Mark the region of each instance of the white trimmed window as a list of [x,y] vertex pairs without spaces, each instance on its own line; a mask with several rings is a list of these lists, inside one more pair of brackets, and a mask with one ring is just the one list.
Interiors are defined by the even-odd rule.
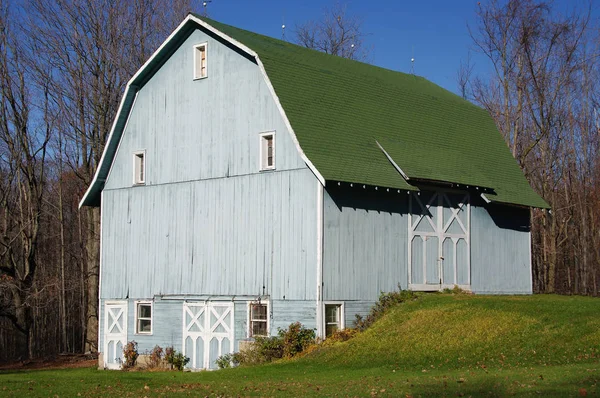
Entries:
[[203,43],[194,46],[194,80],[198,79],[207,78],[207,43]]
[[344,328],[344,324],[343,303],[337,302],[330,302],[324,304],[324,323],[325,337],[329,337],[331,335],[335,332]]
[[138,151],[133,153],[133,181],[134,185],[141,185],[145,184],[145,151]]
[[152,302],[136,302],[136,316],[135,320],[136,326],[136,334],[152,334]]
[[249,333],[248,337],[264,336],[268,336],[269,321],[269,317],[268,306],[266,303],[255,302],[251,302],[249,305]]
[[275,169],[275,134],[276,133],[272,132],[260,134],[260,170],[271,170]]

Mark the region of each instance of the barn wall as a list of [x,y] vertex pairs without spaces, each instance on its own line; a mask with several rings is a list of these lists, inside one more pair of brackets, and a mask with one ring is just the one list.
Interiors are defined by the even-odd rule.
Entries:
[[101,298],[114,299],[128,297],[149,298],[163,294],[229,295],[270,295],[275,299],[302,300],[316,298],[317,231],[316,222],[317,181],[308,169],[198,181],[115,190],[103,191],[102,264]]
[[[146,186],[186,181],[236,176],[257,173],[259,168],[259,134],[268,131],[276,131],[276,170],[288,170],[306,167],[297,150],[257,65],[239,54],[226,45],[197,29],[139,91],[121,140],[105,186],[105,190],[131,187],[133,179],[133,151],[146,150]],[[193,81],[193,45],[208,41],[208,78]]]
[[[164,294],[231,295],[270,295],[277,299],[295,300],[314,299],[316,290],[317,238],[317,180],[302,160],[257,64],[212,37],[197,29],[139,91],[103,191],[101,289],[101,298],[147,297]],[[275,171],[259,172],[259,133],[275,130]],[[193,44],[208,42],[208,78],[193,81]],[[144,186],[133,186],[133,151],[145,150],[146,182]]]
[[476,202],[471,208],[471,260],[472,290],[477,293],[504,294],[532,294],[532,284],[530,242],[530,220],[529,210],[506,206],[492,205],[485,205]]
[[380,292],[397,290],[399,285],[406,290],[408,273],[407,268],[408,219],[407,215],[408,201],[406,192],[398,193],[388,193],[383,191],[365,190],[358,188],[328,188],[324,194],[323,287],[323,300],[355,300],[374,301],[378,299]]
[[[148,300],[153,302],[152,331],[151,335],[135,333],[135,302],[147,300],[142,298],[127,299],[128,309],[128,315],[127,328],[128,332],[127,341],[135,340],[138,344],[138,354],[147,354],[157,345],[163,348],[173,346],[177,351],[182,351],[183,333],[183,298],[166,298],[157,297]],[[285,329],[293,322],[299,322],[308,328],[316,328],[316,322],[315,301],[305,301],[271,300],[270,305],[270,335],[277,335],[278,328]],[[248,306],[250,301],[243,299],[234,299],[234,351],[238,351],[240,342],[248,340]],[[99,333],[99,350],[103,351],[104,335],[104,305],[107,300],[101,300],[100,322]],[[192,297],[190,301],[196,301]],[[219,297],[214,298],[218,301]]]

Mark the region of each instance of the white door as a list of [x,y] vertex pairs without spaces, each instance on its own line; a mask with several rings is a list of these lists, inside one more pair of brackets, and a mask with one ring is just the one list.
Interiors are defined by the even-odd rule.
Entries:
[[233,352],[234,328],[234,319],[233,302],[218,302],[202,303],[184,302],[183,307],[183,353],[191,359],[187,366],[193,369],[217,369],[215,361],[218,357],[224,354]]
[[104,342],[103,347],[104,363],[104,367],[108,369],[120,369],[123,362],[123,348],[127,342],[127,301],[119,301],[117,302],[109,302],[105,303],[104,318]]
[[470,225],[470,207],[468,194],[432,193],[434,194],[411,195],[409,207],[409,235],[408,256],[409,288],[413,290],[438,290],[458,286],[466,290],[470,290],[470,257],[469,253]]

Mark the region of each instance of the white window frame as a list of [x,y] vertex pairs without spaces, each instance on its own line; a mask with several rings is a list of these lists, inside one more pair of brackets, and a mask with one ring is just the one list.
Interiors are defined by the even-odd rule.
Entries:
[[[146,181],[146,172],[147,166],[146,168],[147,163],[146,152],[145,150],[133,151],[133,185],[145,185]],[[141,180],[138,171],[138,165],[137,163],[140,156],[141,155],[143,159],[142,166],[142,173],[143,177]]]
[[343,301],[324,301],[322,309],[323,313],[323,323],[322,328],[323,338],[327,337],[326,332],[327,334],[327,321],[326,306],[333,305],[340,307],[339,313],[340,321],[339,319],[340,326],[338,330],[342,330],[345,329],[345,305]]
[[[249,301],[247,307],[247,320],[248,318],[247,326],[248,324],[247,331],[247,338],[262,337],[266,337],[270,336],[270,305],[269,301]],[[258,304],[266,306],[267,312],[267,317],[266,321],[267,325],[267,334],[264,336],[254,336],[252,333],[252,305],[255,305]]]
[[[193,46],[193,80],[197,80],[204,79],[208,77],[208,42],[203,42],[205,43],[200,43]],[[202,76],[203,73],[197,74],[198,69],[201,71],[201,64],[200,68],[197,68],[198,62],[202,61],[198,59],[199,49],[204,47],[206,67],[205,65],[205,72]]]
[[[154,314],[153,307],[153,301],[134,301],[135,320],[134,327],[135,335],[152,335],[153,333]],[[148,332],[139,330],[139,320],[147,319],[149,318],[139,318],[139,305],[150,305],[150,331]]]
[[[259,134],[259,151],[260,155],[259,160],[259,170],[264,171],[275,170],[276,160],[276,135],[274,130],[270,132],[266,132]],[[270,136],[272,137],[272,153],[273,163],[271,166],[267,166],[267,163],[266,138]]]

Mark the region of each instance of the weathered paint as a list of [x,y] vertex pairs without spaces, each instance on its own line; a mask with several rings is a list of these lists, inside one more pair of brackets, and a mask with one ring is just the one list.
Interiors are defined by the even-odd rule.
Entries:
[[[104,189],[131,187],[133,179],[132,166],[132,153],[138,150],[146,150],[146,185],[151,185],[244,175],[259,172],[259,133],[272,131],[276,132],[276,169],[280,171],[306,167],[297,150],[257,65],[221,42],[197,29],[139,91],[128,121]],[[208,78],[193,80],[193,44],[208,42]]]
[[[279,299],[310,299],[315,297],[316,231],[316,179],[301,159],[257,65],[212,36],[196,30],[140,90],[128,121],[103,193],[102,298],[149,297],[162,294],[255,295],[269,294]],[[276,132],[276,171],[259,172],[259,134],[266,131]],[[208,42],[208,78],[193,81],[193,44]],[[145,150],[146,185],[133,187],[133,151]]]
[[102,278],[101,298],[148,297],[165,294],[228,295],[270,295],[275,299],[315,299],[316,281],[316,180],[308,169],[267,173],[183,183],[104,191]]
[[[180,352],[183,347],[183,332],[182,328],[184,299],[179,298],[175,299],[156,297],[152,299],[143,298],[127,299],[129,317],[127,327],[127,341],[135,340],[138,344],[138,354],[148,354],[157,345],[164,348],[171,346]],[[286,329],[292,322],[299,322],[308,328],[316,329],[315,301],[301,300],[296,301],[284,300],[276,300],[270,301],[270,297],[262,297],[263,301],[269,302],[270,314],[270,335],[277,335],[279,328]],[[234,299],[234,351],[238,351],[240,341],[249,341],[248,334],[249,322],[248,305],[250,301],[246,299]],[[135,319],[136,301],[152,301],[153,308],[152,317],[152,334],[141,334],[135,333]],[[103,344],[104,334],[104,327],[103,320],[105,299],[101,303],[100,330],[99,344]],[[222,297],[215,297],[214,302],[232,302]],[[364,314],[364,308],[359,305],[357,311]],[[190,299],[189,302],[204,302],[198,300]],[[349,306],[351,311],[355,311],[353,306]]]
[[478,202],[471,206],[471,283],[472,291],[477,293],[500,294],[532,294],[532,286],[530,258],[530,243],[529,239],[530,225],[529,210],[515,207],[492,205],[484,205]]
[[352,300],[376,301],[382,291],[397,290],[399,284],[402,288],[407,289],[408,199],[406,193],[388,192],[382,190],[374,191],[371,186],[368,190],[358,186],[352,187],[331,187],[326,190],[324,196],[324,242],[323,265],[323,301]]

